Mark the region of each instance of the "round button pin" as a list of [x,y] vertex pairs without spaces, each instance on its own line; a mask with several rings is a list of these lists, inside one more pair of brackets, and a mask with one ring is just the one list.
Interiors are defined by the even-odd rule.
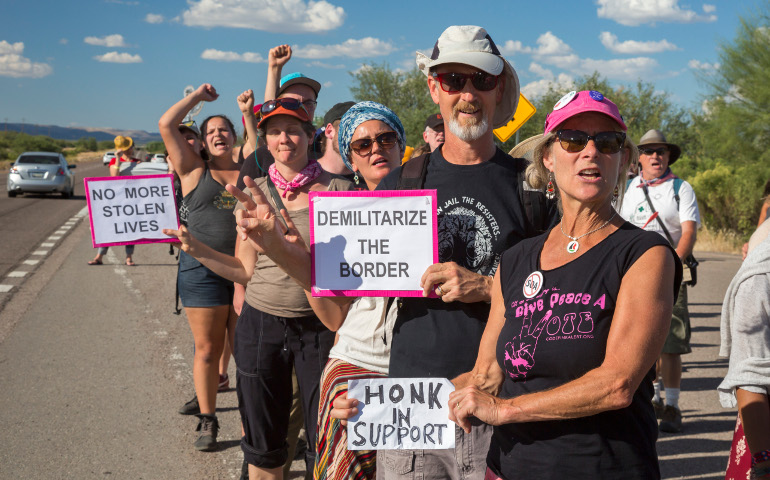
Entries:
[[591,90],[589,93],[589,96],[594,100],[598,102],[601,102],[604,98],[604,97],[600,92]]
[[527,278],[524,283],[523,288],[523,295],[528,299],[533,297],[538,294],[542,287],[543,283],[543,274],[538,271],[533,271]]
[[554,106],[553,109],[554,111],[559,110],[563,108],[577,96],[577,92],[575,91],[571,91],[563,96]]

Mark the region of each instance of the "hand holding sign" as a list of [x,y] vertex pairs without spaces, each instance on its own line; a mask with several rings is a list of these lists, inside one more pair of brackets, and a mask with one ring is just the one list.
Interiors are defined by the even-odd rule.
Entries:
[[435,293],[446,303],[456,301],[471,303],[491,300],[491,294],[492,278],[480,275],[464,268],[453,262],[435,263],[427,268],[421,278],[420,285],[423,289],[423,296],[427,297],[435,288]]
[[359,411],[358,409],[359,401],[353,398],[348,398],[348,393],[347,391],[334,399],[332,403],[333,407],[329,414],[333,418],[340,419],[342,425],[347,425],[347,420],[357,415]]

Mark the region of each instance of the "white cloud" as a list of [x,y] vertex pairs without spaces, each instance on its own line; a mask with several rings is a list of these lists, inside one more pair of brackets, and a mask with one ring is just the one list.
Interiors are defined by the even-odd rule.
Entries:
[[702,7],[704,12],[707,13],[712,13],[717,10],[715,5],[708,4],[704,4]]
[[304,64],[309,67],[315,67],[329,69],[342,69],[346,68],[344,64],[332,64],[319,61],[311,61]]
[[615,53],[624,54],[648,54],[657,53],[670,50],[678,50],[678,47],[664,39],[659,41],[649,41],[643,42],[639,41],[629,40],[622,42],[618,42],[617,36],[609,32],[602,32],[599,37],[602,44],[609,50]]
[[710,5],[704,5],[704,11],[707,15],[701,15],[691,10],[679,8],[678,0],[597,0],[598,7],[597,14],[599,18],[606,18],[627,26],[637,26],[643,24],[659,22],[676,23],[714,22],[718,17],[707,10]]
[[367,37],[359,40],[355,39],[349,39],[340,44],[324,45],[314,44],[310,44],[303,46],[292,46],[293,55],[299,58],[313,58],[315,59],[337,57],[362,58],[387,55],[396,50],[395,46],[390,43],[371,37]]
[[688,65],[691,69],[708,71],[712,71],[716,70],[720,68],[720,64],[718,63],[699,62],[701,61],[694,59],[688,62]]
[[96,60],[100,62],[113,63],[119,63],[123,64],[132,63],[141,63],[142,59],[139,54],[133,55],[126,53],[121,53],[114,51],[113,52],[109,52],[102,55],[99,55],[92,57]]
[[144,21],[151,24],[158,24],[163,22],[164,20],[164,16],[160,14],[156,14],[148,13],[145,17]]
[[549,88],[553,85],[558,85],[566,89],[568,88],[572,88],[574,81],[571,76],[562,73],[558,77],[552,78],[546,78],[528,83],[521,88],[521,93],[528,99],[532,100],[540,97],[548,92]]
[[189,9],[182,13],[182,21],[186,26],[240,28],[245,28],[286,34],[310,32],[324,32],[338,28],[343,24],[346,14],[342,7],[335,6],[324,0],[188,0]]
[[362,64],[360,67],[351,72],[353,75],[358,74],[372,69],[372,66],[367,64]]
[[33,62],[29,59],[22,56],[24,49],[24,42],[17,42],[12,44],[4,40],[0,42],[0,76],[19,78],[40,78],[51,74],[53,70],[51,66],[47,64],[39,62]]
[[513,55],[519,53],[526,53],[524,54],[532,53],[532,48],[524,46],[521,41],[507,40],[502,46],[498,46],[500,52],[504,55]]
[[119,47],[125,47],[129,46],[125,42],[123,36],[119,34],[113,34],[103,37],[95,37],[93,36],[85,37],[84,42],[87,44],[114,48]]
[[552,71],[545,68],[539,64],[532,62],[529,67],[529,71],[540,77],[547,78],[553,78],[554,75]]
[[68,39],[66,38],[61,38],[59,41],[60,44],[64,45],[68,44]]
[[330,88],[333,84],[333,82],[329,81],[326,82],[321,85],[326,88]]
[[267,61],[258,53],[250,52],[239,53],[230,51],[222,51],[214,49],[207,49],[202,52],[201,57],[203,59],[219,61],[232,62],[236,61],[240,62],[255,63],[262,63]]

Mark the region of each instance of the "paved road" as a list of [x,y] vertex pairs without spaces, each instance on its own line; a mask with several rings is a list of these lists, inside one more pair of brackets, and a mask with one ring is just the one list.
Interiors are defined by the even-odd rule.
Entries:
[[[235,391],[225,392],[219,399],[222,450],[210,454],[193,451],[195,419],[174,413],[192,393],[192,338],[183,315],[172,315],[176,263],[165,245],[138,246],[135,255],[138,267],[123,267],[123,249],[110,249],[105,266],[90,267],[84,262],[93,256],[87,222],[63,211],[26,242],[25,252],[11,267],[30,270],[28,275],[14,279],[0,278],[0,283],[15,282],[12,291],[0,294],[0,429],[4,442],[0,459],[0,479],[39,478],[187,479],[238,478],[242,456],[237,442],[240,434]],[[726,370],[726,361],[717,357],[719,338],[719,311],[726,287],[741,262],[737,256],[701,253],[700,284],[691,291],[694,352],[686,357],[681,403],[685,414],[685,433],[678,435],[661,434],[658,445],[663,478],[723,478],[736,411],[720,408],[715,389]],[[64,232],[46,255],[32,255],[51,232]],[[23,263],[30,257],[41,260],[35,267]],[[66,223],[71,226],[65,230],[56,228]]]

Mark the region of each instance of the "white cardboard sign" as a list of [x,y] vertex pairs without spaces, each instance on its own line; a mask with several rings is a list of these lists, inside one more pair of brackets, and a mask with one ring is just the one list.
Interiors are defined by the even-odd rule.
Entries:
[[177,241],[162,233],[163,228],[178,229],[179,223],[173,185],[173,174],[162,175],[86,178],[85,184],[93,247],[149,243],[167,243]]
[[427,268],[438,261],[437,239],[436,190],[408,190],[404,191],[342,192],[310,192],[310,236],[312,263],[312,292],[314,296],[423,296],[419,284],[421,277]]
[[449,409],[448,402],[449,394],[454,390],[454,386],[449,380],[440,378],[375,378],[371,379],[350,380],[348,387],[348,398],[356,398],[359,402],[359,414],[347,421],[348,450],[413,449],[447,449],[455,447],[455,425],[448,417]]

